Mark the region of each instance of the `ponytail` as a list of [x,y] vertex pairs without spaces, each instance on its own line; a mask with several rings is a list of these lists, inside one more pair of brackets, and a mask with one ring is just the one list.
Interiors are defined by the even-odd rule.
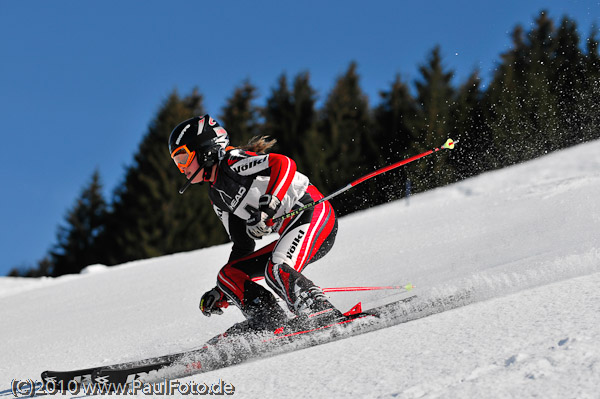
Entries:
[[269,139],[269,136],[255,136],[249,140],[247,144],[239,147],[240,149],[257,153],[265,153],[269,150],[276,144],[277,140],[275,139]]

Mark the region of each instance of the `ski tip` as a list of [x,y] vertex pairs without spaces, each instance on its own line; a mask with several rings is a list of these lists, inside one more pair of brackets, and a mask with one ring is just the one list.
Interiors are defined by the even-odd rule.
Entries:
[[458,142],[453,140],[453,139],[448,139],[442,147],[442,148],[447,149],[454,149],[455,143]]
[[362,303],[360,302],[358,302],[353,308],[343,314],[345,316],[349,316],[358,314],[362,312]]
[[415,286],[414,285],[409,283],[410,284],[405,285],[404,288],[405,289],[408,291],[409,291],[415,288]]

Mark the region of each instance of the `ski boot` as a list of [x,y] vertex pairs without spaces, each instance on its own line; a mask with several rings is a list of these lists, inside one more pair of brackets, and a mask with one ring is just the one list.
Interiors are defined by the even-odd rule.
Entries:
[[319,287],[313,286],[303,290],[296,284],[295,291],[296,302],[293,305],[295,314],[298,315],[297,322],[309,328],[317,328],[343,319],[343,314],[336,308],[331,303]]
[[259,285],[253,282],[246,283],[244,303],[241,310],[247,319],[247,323],[248,329],[257,332],[268,331],[272,331],[283,325],[288,319],[287,315],[278,303],[275,297],[271,292]]

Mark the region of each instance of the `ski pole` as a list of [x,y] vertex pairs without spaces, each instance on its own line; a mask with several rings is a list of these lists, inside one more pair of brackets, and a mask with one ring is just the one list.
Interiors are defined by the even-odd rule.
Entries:
[[453,149],[456,142],[459,142],[451,139],[448,139],[441,147],[432,149],[422,153],[379,169],[355,180],[344,187],[325,197],[307,204],[297,209],[291,211],[285,214],[275,218],[267,222],[267,225],[273,225],[283,220],[297,215],[305,210],[321,204],[321,203],[333,198],[355,186],[365,181],[388,171],[407,164],[441,150],[442,149]]
[[400,286],[377,286],[355,287],[338,287],[324,288],[321,290],[325,293],[340,292],[363,291],[384,290],[390,290],[409,291],[416,287],[411,284]]
[[[322,288],[323,293],[347,292],[358,291],[387,290],[397,290],[402,292],[405,291],[410,291],[416,287],[412,284],[408,284],[401,286],[377,286],[355,287],[338,287]],[[215,305],[220,308],[225,308],[229,307],[230,303],[226,300],[222,300]]]

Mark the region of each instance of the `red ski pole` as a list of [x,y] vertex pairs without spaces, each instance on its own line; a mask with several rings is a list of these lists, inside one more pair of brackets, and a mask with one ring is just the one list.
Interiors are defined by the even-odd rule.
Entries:
[[449,138],[441,147],[432,149],[422,153],[390,165],[379,169],[360,178],[350,183],[344,187],[321,199],[307,204],[297,209],[275,218],[267,222],[268,225],[273,225],[287,218],[295,216],[303,211],[335,197],[340,194],[365,181],[388,171],[407,164],[441,150],[442,149],[453,149],[456,142]]
[[[440,147],[422,153],[379,169],[364,176],[350,183],[346,186],[319,200],[307,204],[299,208],[266,222],[268,225],[272,225],[280,221],[294,216],[309,208],[313,207],[334,197],[367,180],[386,172],[407,164],[424,157],[430,155],[443,149],[453,149],[456,141],[449,139]],[[371,290],[400,289],[408,291],[414,287],[411,283],[405,286],[366,287],[349,287],[327,288],[323,289],[324,292],[364,291]],[[221,301],[216,306],[224,308],[229,306],[228,301]],[[262,278],[257,278],[253,280],[258,280]]]
[[402,286],[377,286],[355,287],[338,287],[324,288],[321,290],[325,293],[338,292],[365,291],[382,290],[390,290],[409,291],[415,288],[413,284],[409,284]]
[[[336,287],[324,288],[321,290],[325,293],[346,292],[361,291],[384,290],[388,290],[409,291],[416,287],[411,284],[407,284],[402,286],[376,286],[354,287]],[[226,300],[218,302],[216,306],[220,308],[227,308],[231,304]]]

